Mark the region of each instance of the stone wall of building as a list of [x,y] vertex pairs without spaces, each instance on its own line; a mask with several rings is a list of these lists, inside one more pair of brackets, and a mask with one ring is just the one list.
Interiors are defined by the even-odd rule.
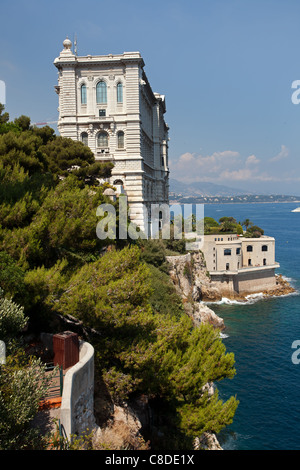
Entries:
[[257,293],[266,290],[273,289],[276,285],[275,268],[264,269],[259,268],[255,269],[252,269],[240,271],[239,273],[216,273],[218,274],[210,273],[212,286],[216,287],[221,292],[223,296],[234,294]]
[[275,267],[270,269],[265,269],[263,270],[259,269],[247,272],[248,273],[242,273],[238,275],[238,292],[242,293],[245,292],[260,292],[274,288],[276,286]]

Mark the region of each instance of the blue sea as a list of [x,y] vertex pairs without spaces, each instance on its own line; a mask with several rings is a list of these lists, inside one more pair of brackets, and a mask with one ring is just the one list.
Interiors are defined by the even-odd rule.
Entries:
[[216,384],[221,399],[225,401],[234,394],[240,402],[232,424],[220,433],[219,440],[224,450],[300,450],[300,364],[292,362],[292,355],[297,351],[291,347],[294,341],[300,341],[300,277],[300,213],[290,212],[297,207],[297,203],[263,203],[261,204],[221,204],[205,205],[204,215],[218,219],[223,216],[232,216],[241,222],[248,218],[255,224],[264,229],[266,235],[274,236],[276,240],[276,261],[280,263],[277,273],[281,273],[296,289],[298,293],[280,297],[253,301],[245,304],[223,302],[209,305],[223,319],[226,327],[222,336],[227,352],[234,352],[236,375],[232,380],[224,379]]

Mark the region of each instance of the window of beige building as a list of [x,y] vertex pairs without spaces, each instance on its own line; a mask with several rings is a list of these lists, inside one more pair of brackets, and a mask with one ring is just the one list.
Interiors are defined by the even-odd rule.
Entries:
[[97,138],[97,146],[101,148],[107,148],[108,146],[108,134],[106,132],[102,131],[103,132],[99,132]]
[[84,145],[88,145],[88,134],[85,132],[84,131],[81,135],[81,140]]
[[123,149],[125,145],[124,138],[124,133],[123,131],[119,131],[117,135],[117,145],[118,149]]

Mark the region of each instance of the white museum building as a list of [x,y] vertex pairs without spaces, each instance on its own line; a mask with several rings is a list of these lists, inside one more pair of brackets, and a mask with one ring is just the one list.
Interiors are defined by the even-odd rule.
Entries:
[[54,62],[58,70],[58,84],[55,88],[59,96],[59,107],[58,130],[61,136],[81,141],[93,151],[96,161],[111,162],[115,164],[109,181],[116,189],[117,194],[123,193],[127,196],[131,220],[147,233],[152,204],[169,204],[168,134],[169,128],[164,119],[166,108],[165,95],[153,92],[144,70],[145,64],[139,52],[126,52],[117,55],[79,56],[72,51],[72,42],[67,38],[63,43],[64,48]]

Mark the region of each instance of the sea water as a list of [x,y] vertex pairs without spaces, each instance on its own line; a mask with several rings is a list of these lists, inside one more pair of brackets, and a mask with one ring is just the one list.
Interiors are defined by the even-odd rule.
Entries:
[[276,240],[276,260],[281,266],[275,271],[287,278],[296,290],[296,294],[265,299],[260,295],[250,297],[246,303],[225,299],[210,306],[224,321],[226,327],[221,336],[228,352],[234,352],[236,375],[232,380],[224,379],[216,384],[221,399],[225,401],[233,394],[240,401],[232,424],[223,430],[218,437],[223,448],[230,450],[300,450],[300,365],[291,359],[295,350],[292,346],[294,341],[300,341],[300,270],[300,213],[290,212],[298,205],[293,203],[263,203],[261,204],[222,204],[205,205],[205,215],[219,220],[222,216],[232,216],[240,223],[247,218],[265,230],[265,235],[274,236]]

